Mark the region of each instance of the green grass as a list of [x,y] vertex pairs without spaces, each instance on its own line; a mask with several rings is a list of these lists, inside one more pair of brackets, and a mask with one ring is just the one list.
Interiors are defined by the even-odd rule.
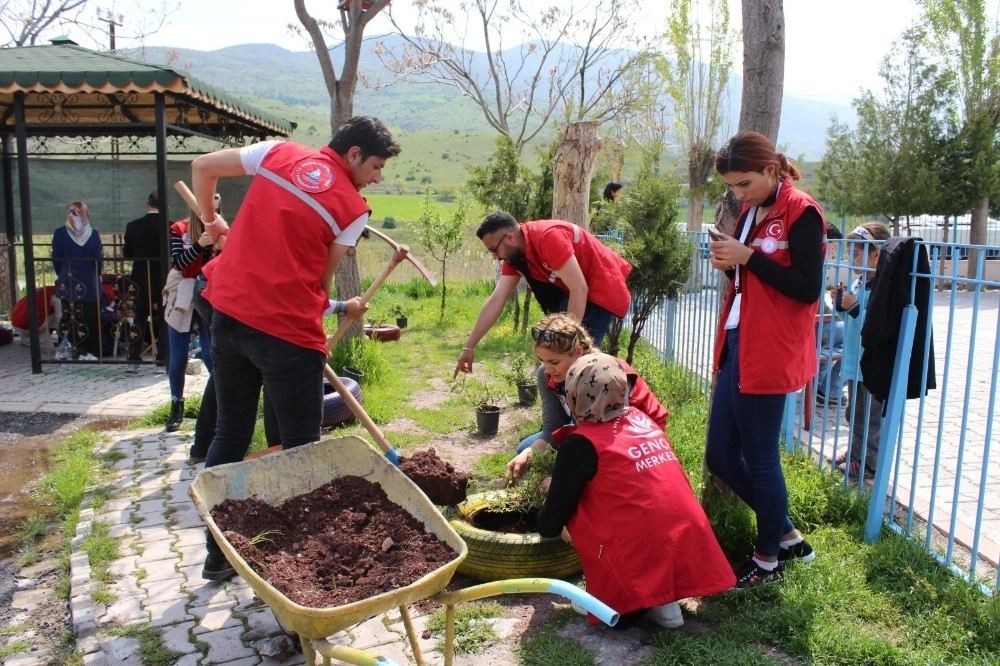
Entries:
[[175,663],[183,655],[168,648],[155,628],[147,625],[137,625],[104,630],[105,634],[112,636],[134,638],[138,640],[140,645],[139,655],[142,661],[143,666],[168,666]]
[[[456,654],[480,654],[486,647],[500,639],[488,619],[504,617],[503,607],[498,602],[488,602],[472,602],[455,607],[454,620],[455,635],[454,648]],[[446,630],[445,609],[443,608],[434,613],[428,620],[428,627],[434,634],[443,637]]]
[[[819,470],[814,461],[802,456],[783,456],[792,517],[818,551],[812,564],[791,566],[781,584],[706,598],[686,614],[691,627],[680,632],[649,627],[644,639],[654,652],[646,664],[921,664],[995,664],[1000,648],[1000,598],[984,597],[979,588],[954,576],[917,545],[887,530],[876,544],[863,542],[866,496],[844,491],[842,478]],[[400,343],[366,344],[355,357],[383,365],[377,379],[363,384],[365,407],[382,427],[404,417],[417,424],[402,431],[385,430],[390,441],[404,453],[433,445],[435,437],[469,429],[473,420],[470,408],[448,390],[457,355],[490,287],[481,283],[460,284],[452,290],[443,323],[439,315],[439,293],[425,291],[418,282],[387,283],[375,299],[385,308],[404,303],[411,319]],[[668,434],[697,494],[701,494],[714,531],[731,561],[740,560],[751,551],[755,519],[745,506],[722,493],[707,492],[703,458],[708,402],[685,371],[661,365],[652,351],[642,346],[633,362],[669,410]],[[532,627],[522,638],[519,654],[523,664],[558,666],[594,663],[585,649],[559,635],[560,626],[579,620],[572,612],[559,610],[541,627]],[[508,312],[476,349],[475,375],[501,377],[510,354],[531,348],[528,336],[514,328]],[[491,641],[472,604],[455,609],[466,613],[460,632],[463,649],[478,649]],[[512,451],[517,439],[538,426],[538,408],[506,408],[516,421],[513,433],[504,434],[503,449]],[[502,453],[477,460],[472,475],[484,483],[499,478],[510,455]],[[82,444],[60,453],[59,460],[97,474],[97,462],[85,463]],[[433,390],[438,398],[425,404],[414,402],[414,395]],[[336,434],[368,434],[354,423],[336,430]],[[76,515],[69,500],[66,533]],[[60,483],[75,498],[77,485]],[[507,404],[516,402],[512,390]]]

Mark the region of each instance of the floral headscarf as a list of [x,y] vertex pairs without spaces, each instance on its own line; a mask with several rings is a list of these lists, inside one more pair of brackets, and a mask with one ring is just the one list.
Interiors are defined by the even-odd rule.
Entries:
[[92,231],[89,218],[89,207],[84,203],[77,201],[70,204],[69,208],[69,212],[65,223],[70,236],[78,245],[83,246],[90,237]]
[[572,415],[578,421],[608,422],[628,412],[627,400],[628,382],[626,373],[618,359],[607,354],[598,353],[584,355],[574,362],[568,371],[565,383],[566,396]]

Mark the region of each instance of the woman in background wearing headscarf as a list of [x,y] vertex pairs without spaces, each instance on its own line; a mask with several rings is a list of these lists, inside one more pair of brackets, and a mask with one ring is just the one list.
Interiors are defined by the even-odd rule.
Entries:
[[554,470],[545,503],[538,515],[538,530],[542,537],[568,536],[580,557],[588,592],[622,615],[616,628],[626,628],[644,618],[660,626],[674,629],[684,623],[677,600],[722,592],[735,585],[735,577],[665,433],[644,413],[627,404],[628,377],[618,359],[606,354],[587,354],[574,361],[565,381],[566,398],[577,424],[560,431]]
[[65,224],[53,232],[51,257],[57,277],[56,294],[62,303],[62,317],[59,327],[60,340],[66,337],[80,360],[97,361],[101,352],[100,319],[101,277],[103,254],[103,248],[99,233],[91,228],[88,207],[84,202],[76,201],[70,204]]

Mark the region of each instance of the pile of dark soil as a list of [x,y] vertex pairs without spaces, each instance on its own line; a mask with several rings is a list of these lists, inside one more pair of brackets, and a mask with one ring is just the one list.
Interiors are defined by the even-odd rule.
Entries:
[[454,506],[464,501],[467,497],[468,475],[456,470],[454,466],[438,456],[434,448],[426,450],[422,450],[401,459],[399,469],[419,487],[436,506]]
[[424,525],[400,506],[390,501],[381,486],[358,477],[347,476],[330,482],[308,493],[291,498],[279,506],[272,506],[254,498],[239,500],[228,499],[211,510],[211,514],[227,539],[258,574],[295,603],[312,608],[326,608],[344,605],[407,586],[456,558],[457,552],[424,529]]

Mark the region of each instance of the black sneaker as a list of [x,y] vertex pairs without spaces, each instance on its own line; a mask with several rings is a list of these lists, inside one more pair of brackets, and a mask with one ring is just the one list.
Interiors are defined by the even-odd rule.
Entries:
[[202,574],[203,579],[213,581],[224,581],[236,575],[235,570],[222,553],[209,552],[206,558]]
[[808,541],[804,540],[788,548],[780,547],[777,558],[780,563],[786,563],[790,561],[795,560],[807,563],[815,560],[815,553]]
[[769,571],[761,567],[751,558],[741,567],[734,572],[737,579],[735,588],[739,589],[743,589],[756,586],[762,584],[778,582],[781,578],[782,568],[780,561],[774,570]]

